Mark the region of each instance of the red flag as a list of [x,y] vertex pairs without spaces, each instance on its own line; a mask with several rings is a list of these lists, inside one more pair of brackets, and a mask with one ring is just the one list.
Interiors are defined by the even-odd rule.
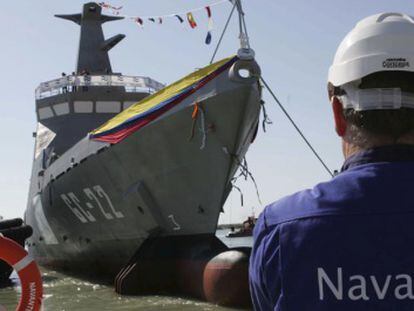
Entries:
[[134,19],[137,24],[138,24],[142,27],[144,22],[143,21],[140,17],[137,17]]
[[206,7],[208,18],[211,18],[212,16],[211,10],[210,6],[208,6]]

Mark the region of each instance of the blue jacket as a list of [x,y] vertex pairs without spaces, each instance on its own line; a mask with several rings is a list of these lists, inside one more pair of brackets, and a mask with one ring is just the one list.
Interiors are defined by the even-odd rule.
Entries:
[[262,213],[254,230],[254,243],[250,264],[250,287],[255,310],[304,311],[414,311],[414,146],[401,145],[377,148],[356,154],[345,162],[342,172],[329,182],[319,184],[312,189],[296,193],[268,206]]

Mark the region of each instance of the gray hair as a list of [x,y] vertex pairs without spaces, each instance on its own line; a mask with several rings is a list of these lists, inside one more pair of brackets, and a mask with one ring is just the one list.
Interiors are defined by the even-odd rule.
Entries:
[[357,111],[353,109],[344,109],[344,117],[347,123],[347,130],[343,139],[349,143],[364,149],[371,148],[379,145],[388,144],[394,144],[407,142],[414,143],[414,109],[408,108],[400,108],[402,109],[380,110]]

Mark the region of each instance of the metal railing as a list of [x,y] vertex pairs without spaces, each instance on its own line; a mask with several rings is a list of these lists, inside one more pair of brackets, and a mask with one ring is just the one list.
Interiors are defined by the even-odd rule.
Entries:
[[125,87],[126,91],[132,92],[143,91],[155,92],[163,88],[165,85],[148,77],[113,75],[70,75],[46,82],[41,83],[36,90],[36,99],[42,99],[64,93],[73,92],[77,90],[77,87],[100,86],[120,86]]

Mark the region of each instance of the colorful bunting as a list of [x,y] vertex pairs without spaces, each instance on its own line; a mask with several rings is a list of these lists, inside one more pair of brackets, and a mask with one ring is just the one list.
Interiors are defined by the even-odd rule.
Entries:
[[211,18],[212,18],[211,8],[208,6],[206,8],[209,20]]
[[135,22],[141,26],[142,28],[144,23],[143,21],[140,17],[136,17],[135,20]]
[[193,28],[193,29],[197,27],[197,24],[192,13],[190,12],[188,13],[187,14],[187,19],[191,28]]
[[114,15],[118,15],[120,14],[120,10],[124,7],[123,6],[117,7],[115,7],[111,5],[104,2],[101,2],[97,4],[103,8],[103,9],[112,10],[112,12]]
[[217,0],[217,2],[213,3],[208,6],[196,8],[189,11],[185,13],[184,12],[178,13],[169,14],[160,16],[136,16],[120,15],[119,12],[123,7],[122,6],[118,7],[113,6],[107,3],[103,2],[98,3],[102,8],[107,10],[111,10],[114,15],[121,16],[132,20],[140,26],[143,27],[145,19],[153,23],[163,24],[165,18],[174,18],[178,20],[182,25],[185,20],[181,15],[186,15],[186,18],[190,27],[193,29],[197,27],[197,23],[193,14],[204,9],[207,13],[208,21],[207,30],[208,28],[207,35],[205,41],[206,44],[210,44],[212,40],[212,36],[213,26],[212,11],[211,7],[224,3],[228,2],[230,0]]
[[[156,23],[156,19],[154,17],[150,17],[149,19],[148,17],[148,20],[154,23]],[[163,19],[162,17],[158,17],[157,20],[158,20],[158,24],[162,24],[163,23]]]
[[180,22],[181,24],[182,22],[183,24],[184,20],[180,15],[175,15],[175,16]]
[[98,5],[105,9],[108,9],[118,11],[122,9],[123,7],[124,6],[117,7],[111,6],[111,5],[104,2],[100,2],[99,4],[98,2]]
[[213,21],[212,16],[212,12],[210,7],[208,5],[206,8],[208,19],[208,29],[207,36],[205,40],[205,42],[208,46],[211,43],[212,39]]
[[207,36],[205,40],[205,42],[208,46],[211,42],[212,40],[212,35],[210,31],[208,31]]

